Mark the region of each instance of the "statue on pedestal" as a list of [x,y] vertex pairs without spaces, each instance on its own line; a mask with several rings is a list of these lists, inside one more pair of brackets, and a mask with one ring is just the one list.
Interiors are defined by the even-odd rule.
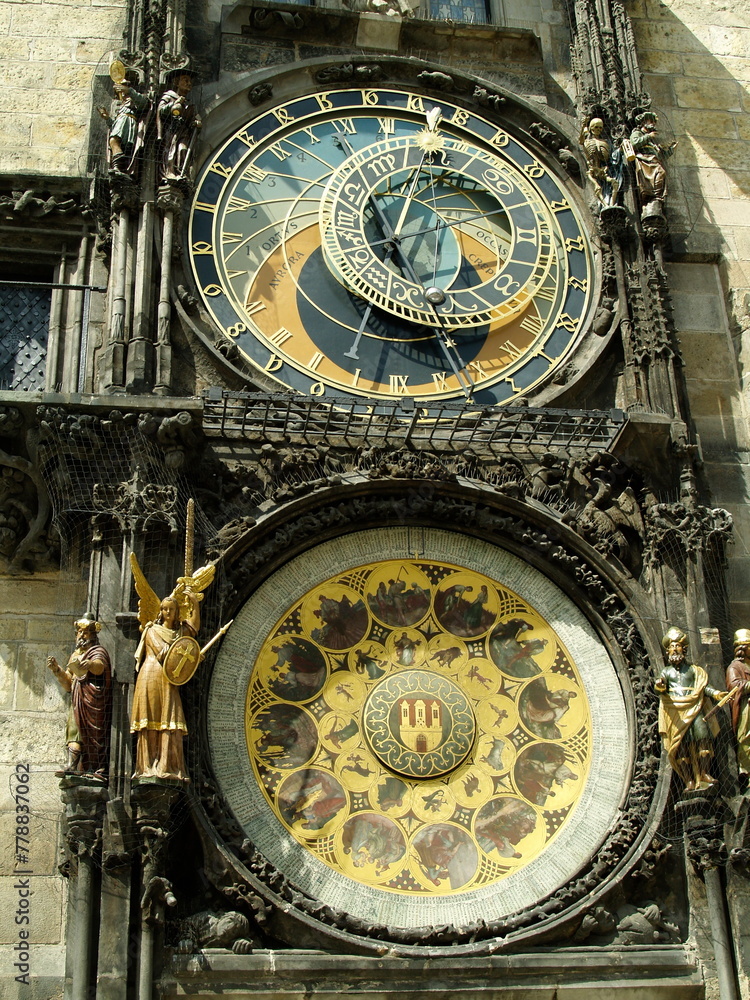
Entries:
[[190,679],[201,658],[201,651],[195,639],[200,627],[199,603],[203,598],[203,592],[213,580],[216,566],[210,564],[180,578],[171,594],[161,602],[146,580],[135,555],[131,553],[131,564],[136,590],[140,598],[138,611],[142,634],[135,656],[137,675],[131,718],[131,731],[137,734],[137,742],[134,778],[187,782],[189,778],[185,767],[183,741],[188,732],[178,687]]
[[162,94],[157,111],[157,134],[160,145],[159,183],[189,179],[189,161],[197,133],[202,126],[202,122],[193,103],[188,99],[194,83],[192,74],[185,70],[179,70],[171,75],[167,90]]
[[75,621],[76,644],[64,670],[53,655],[47,658],[47,665],[63,688],[72,695],[66,733],[67,760],[62,771],[56,773],[61,777],[78,775],[87,776],[98,782],[105,782],[107,778],[111,713],[111,666],[108,651],[97,642],[101,625],[92,612]]
[[605,124],[601,118],[593,117],[581,130],[579,141],[584,150],[587,166],[587,175],[591,181],[598,201],[605,207],[610,207],[616,204],[622,181],[622,157],[618,148],[613,155],[609,142],[603,134]]
[[661,641],[668,661],[655,683],[655,690],[660,694],[659,728],[670,764],[683,782],[686,791],[707,790],[717,782],[708,772],[713,753],[713,740],[719,730],[717,721],[712,714],[709,699],[719,702],[727,694],[709,686],[706,671],[698,664],[689,664],[685,658],[690,640],[680,628],[671,627]]
[[110,75],[114,84],[115,100],[111,112],[101,105],[97,110],[109,127],[108,142],[108,161],[111,169],[134,178],[137,173],[138,155],[143,146],[149,109],[151,105],[149,99],[136,91],[128,77],[124,66],[119,60],[115,60],[110,67]]
[[622,144],[626,151],[626,158],[633,162],[636,182],[642,214],[662,213],[663,203],[668,191],[667,180],[666,159],[673,155],[677,142],[672,142],[666,145],[661,142],[657,128],[657,116],[654,112],[646,111],[636,117],[636,128],[632,130],[628,141]]
[[737,758],[739,771],[746,785],[750,774],[750,629],[740,629],[734,633],[734,659],[726,669],[726,688],[734,695],[731,705],[731,718],[737,741]]

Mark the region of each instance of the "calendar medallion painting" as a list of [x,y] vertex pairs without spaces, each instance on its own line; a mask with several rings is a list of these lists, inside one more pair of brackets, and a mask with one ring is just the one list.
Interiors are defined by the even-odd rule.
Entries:
[[628,735],[624,705],[611,661],[574,604],[536,570],[488,545],[446,532],[424,531],[420,552],[382,529],[347,537],[344,544],[321,544],[314,570],[311,552],[293,561],[238,616],[240,643],[223,647],[210,699],[209,724],[222,788],[248,836],[269,859],[309,894],[362,917],[386,914],[398,926],[478,919],[489,904],[509,912],[580,865],[589,844],[603,840],[626,777]]

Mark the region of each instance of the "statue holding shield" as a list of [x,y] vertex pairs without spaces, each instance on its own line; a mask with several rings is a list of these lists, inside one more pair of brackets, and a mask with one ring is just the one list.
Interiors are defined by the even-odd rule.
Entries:
[[205,589],[213,579],[215,568],[212,564],[202,568],[191,576],[181,577],[172,593],[160,602],[140,569],[135,555],[131,553],[131,565],[139,598],[139,615],[142,633],[136,656],[137,677],[131,717],[131,731],[137,734],[136,761],[133,777],[188,781],[184,758],[183,740],[188,731],[178,686],[191,678],[202,655],[195,638],[200,628],[200,604]]

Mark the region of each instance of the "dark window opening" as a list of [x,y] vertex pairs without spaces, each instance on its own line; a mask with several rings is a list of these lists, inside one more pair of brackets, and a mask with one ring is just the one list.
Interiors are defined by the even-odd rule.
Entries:
[[30,266],[21,270],[4,267],[0,272],[0,390],[38,391],[45,389],[45,373],[51,302],[51,287],[46,287],[53,281],[52,270]]

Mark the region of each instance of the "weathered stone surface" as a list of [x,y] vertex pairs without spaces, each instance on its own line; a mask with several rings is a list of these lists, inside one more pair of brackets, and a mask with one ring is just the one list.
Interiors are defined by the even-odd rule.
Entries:
[[[62,941],[63,925],[63,904],[65,895],[63,881],[60,877],[49,877],[41,875],[34,875],[29,877],[31,895],[28,897],[30,922],[28,926],[30,944],[54,944]],[[19,907],[19,891],[17,887],[19,876],[7,875],[0,877],[0,913],[14,915]],[[4,920],[0,923],[0,944],[10,944],[18,941],[18,927],[14,921]]]

